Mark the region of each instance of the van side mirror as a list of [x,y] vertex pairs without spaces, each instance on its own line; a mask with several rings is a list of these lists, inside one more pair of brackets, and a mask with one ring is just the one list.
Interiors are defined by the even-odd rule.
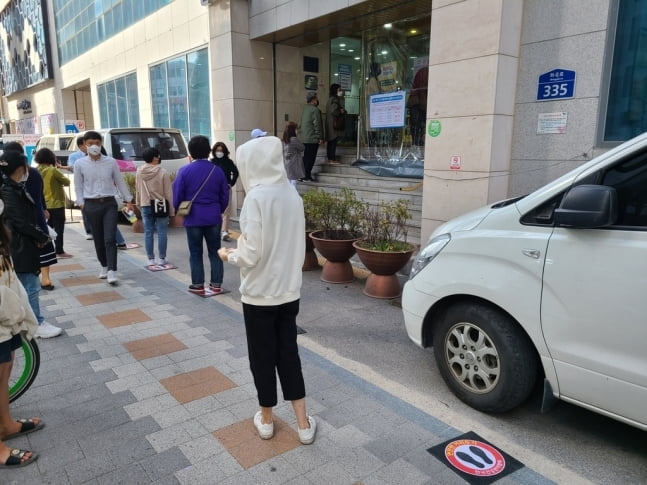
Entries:
[[574,186],[565,194],[559,207],[555,210],[554,217],[555,225],[559,227],[567,227],[589,229],[609,226],[614,224],[617,219],[618,209],[616,188],[602,185],[584,185]]

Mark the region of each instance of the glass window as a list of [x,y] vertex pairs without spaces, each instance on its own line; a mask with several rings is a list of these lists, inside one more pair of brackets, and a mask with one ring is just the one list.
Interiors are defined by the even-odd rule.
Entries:
[[139,126],[138,90],[137,89],[136,74],[133,73],[126,76],[97,86],[101,125],[103,128],[114,127],[124,127]]
[[161,127],[173,127],[181,130],[187,138],[199,134],[210,136],[211,128],[210,119],[209,92],[209,77],[208,50],[205,48],[151,67],[150,73],[152,104],[154,125]]
[[618,15],[610,80],[604,135],[604,141],[615,142],[621,142],[647,131],[647,2],[636,2],[620,1],[618,5]]
[[618,217],[616,226],[647,227],[647,151],[636,156],[613,167],[603,174],[601,184],[616,188],[618,201]]

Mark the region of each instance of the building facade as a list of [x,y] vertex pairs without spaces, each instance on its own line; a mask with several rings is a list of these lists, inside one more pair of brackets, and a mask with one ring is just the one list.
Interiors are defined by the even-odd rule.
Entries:
[[346,158],[363,161],[414,182],[422,181],[421,241],[442,222],[476,207],[531,191],[598,154],[647,129],[643,58],[647,58],[647,6],[631,0],[338,0],[94,0],[0,0],[0,56],[5,132],[34,134],[78,129],[129,126],[169,126],[182,129],[187,138],[199,133],[227,143],[231,151],[249,139],[249,130],[258,127],[280,136],[286,120],[298,121],[307,93],[317,91],[323,109],[332,83],[342,86],[347,116],[341,143]]

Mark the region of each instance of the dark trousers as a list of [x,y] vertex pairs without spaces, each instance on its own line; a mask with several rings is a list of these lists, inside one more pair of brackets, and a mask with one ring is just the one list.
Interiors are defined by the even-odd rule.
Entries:
[[284,399],[290,401],[297,400],[305,397],[305,387],[297,344],[297,335],[296,320],[299,310],[299,299],[295,301],[275,306],[259,306],[243,303],[243,309],[246,331],[250,366],[258,396],[259,405],[263,407],[274,407],[277,403],[276,372],[278,372]]
[[117,271],[117,250],[115,236],[117,225],[118,214],[116,201],[113,197],[94,200],[86,199],[83,211],[86,215],[90,225],[97,257],[102,267],[106,267],[110,270]]
[[305,173],[305,180],[312,179],[312,175],[311,173],[315,163],[319,145],[316,143],[305,143],[305,148],[303,158]]
[[337,143],[339,138],[337,137],[332,140],[328,140],[326,149],[327,151],[327,160],[330,161],[335,161],[336,159],[336,151]]
[[49,215],[48,225],[53,228],[57,235],[55,242],[55,249],[57,254],[61,254],[64,253],[64,241],[65,213],[65,208],[57,208],[53,209],[48,209]]

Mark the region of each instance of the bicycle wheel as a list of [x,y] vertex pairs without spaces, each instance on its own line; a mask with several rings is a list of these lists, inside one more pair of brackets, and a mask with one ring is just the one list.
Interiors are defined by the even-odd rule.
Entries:
[[35,339],[28,341],[23,338],[21,347],[15,350],[12,370],[9,381],[9,399],[11,403],[24,394],[34,381],[38,372],[40,364],[40,353],[37,345]]

